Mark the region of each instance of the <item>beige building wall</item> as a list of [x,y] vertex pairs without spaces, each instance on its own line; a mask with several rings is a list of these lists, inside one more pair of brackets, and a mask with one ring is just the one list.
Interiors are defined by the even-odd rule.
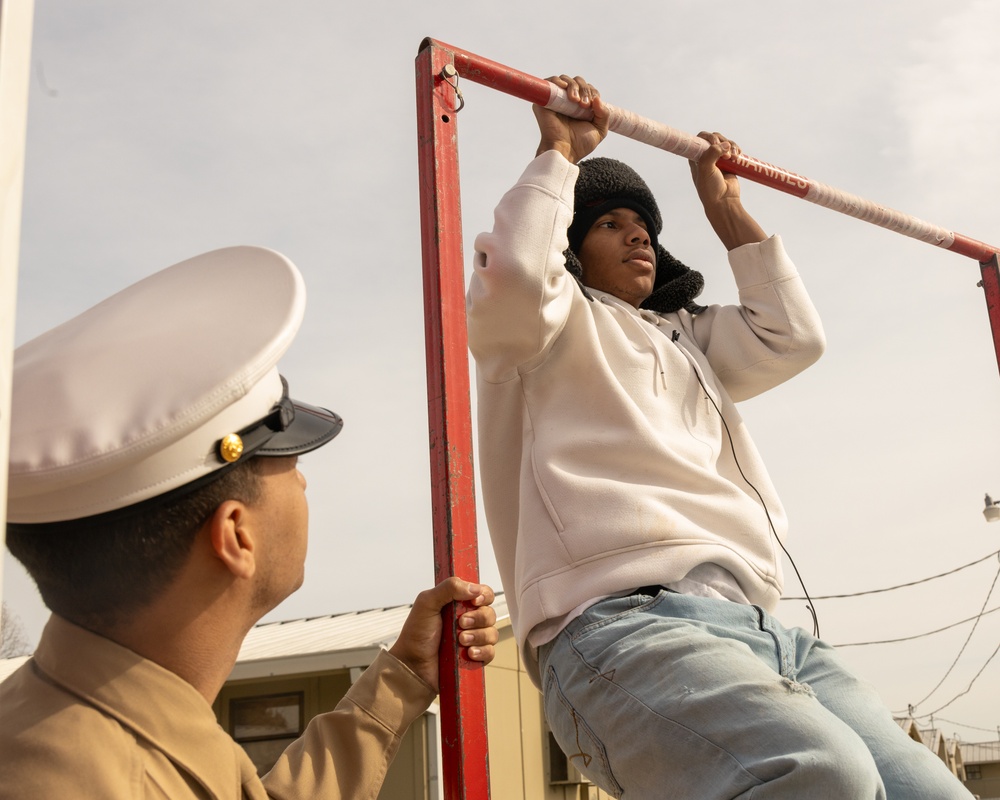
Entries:
[[966,765],[966,778],[964,782],[965,787],[977,797],[987,799],[1000,798],[1000,762],[982,762],[984,763],[970,764]]
[[[349,669],[319,673],[295,675],[287,677],[231,681],[225,685],[213,705],[217,718],[224,729],[240,741],[236,718],[241,701],[253,700],[284,699],[286,709],[301,697],[301,730],[316,715],[333,709],[346,693],[351,684]],[[436,762],[436,756],[429,753],[429,724],[433,724],[433,717],[425,714],[412,725],[402,740],[399,750],[388,771],[378,800],[439,800],[429,795],[430,765]],[[283,739],[281,727],[288,717],[275,719],[271,730],[265,733],[267,719],[261,720],[258,735],[241,742],[262,774],[269,769],[285,746],[301,732],[291,733]]]

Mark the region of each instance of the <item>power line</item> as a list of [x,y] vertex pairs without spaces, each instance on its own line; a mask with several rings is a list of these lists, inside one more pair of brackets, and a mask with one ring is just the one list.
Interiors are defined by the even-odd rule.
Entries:
[[[912,711],[936,692],[958,664],[982,618],[999,610],[1000,606],[985,610],[1000,577],[1000,569],[998,569],[980,612],[976,615],[928,632],[891,639],[863,642],[842,643],[834,646],[841,648],[900,643],[928,637],[970,622],[975,622],[954,660],[941,679],[929,693],[918,703],[910,705],[906,712],[893,712],[899,714],[905,713],[914,719],[924,719],[932,717],[949,706],[961,697],[969,693],[978,679],[1000,651],[1000,644],[996,648],[966,687],[945,704],[926,714],[915,715]],[[879,589],[850,593],[814,597],[812,600],[822,600],[841,599],[884,593],[923,584],[952,575],[979,564],[995,556],[1000,556],[1000,551],[994,551],[976,560],[944,572],[921,579]],[[993,733],[992,729],[978,728],[947,720],[942,720],[963,727]],[[804,597],[781,597],[782,600],[799,601],[808,600]]]
[[[978,614],[934,630],[909,636],[883,640],[835,644],[840,648],[899,643],[928,637],[970,622],[975,623],[956,657],[942,678],[935,686],[919,703],[910,705],[906,712],[893,712],[897,714],[907,714],[914,719],[925,719],[934,716],[971,691],[973,686],[1000,651],[1000,644],[993,652],[965,688],[947,702],[933,711],[919,715],[913,714],[914,708],[924,702],[936,692],[951,673],[965,651],[981,619],[986,616],[1000,610],[1000,606],[985,610],[1000,577],[1000,569],[998,569],[982,607]],[[922,579],[880,589],[836,595],[818,596],[814,600],[842,599],[882,593],[918,585],[951,575],[981,563],[995,556],[1000,556],[1000,551],[994,551],[976,560],[950,570]],[[945,720],[945,722],[992,733],[991,729],[979,728]],[[782,597],[783,600],[806,600],[801,597]]]
[[997,728],[985,728],[974,726],[943,718],[938,717],[937,721],[943,722],[963,728],[1000,735],[1000,730]]
[[[818,596],[811,598],[815,600],[840,599],[882,593],[926,583],[944,577],[951,575],[978,564],[994,556],[1000,556],[1000,551],[995,551],[977,560],[945,572],[922,579],[884,588],[853,593],[822,596]],[[782,597],[781,600],[798,601],[808,600],[804,597]]]
[[927,637],[975,620],[1000,610],[1000,605],[979,614],[937,629],[923,633],[905,637],[876,641],[835,644],[834,646],[838,648],[856,647],[872,645],[890,644],[904,642]]
[[958,654],[948,669],[945,674],[935,686],[926,696],[916,703],[912,704],[914,708],[918,707],[937,691],[951,673],[961,657],[979,624],[984,611],[1000,577],[1000,569],[994,578],[989,591],[986,597],[974,624],[960,650]]
[[997,647],[969,683],[966,689],[956,695],[946,703],[933,711],[926,714],[913,717],[917,720],[937,714],[937,712],[946,708],[958,699],[968,693],[978,679],[1000,650],[1000,644]]

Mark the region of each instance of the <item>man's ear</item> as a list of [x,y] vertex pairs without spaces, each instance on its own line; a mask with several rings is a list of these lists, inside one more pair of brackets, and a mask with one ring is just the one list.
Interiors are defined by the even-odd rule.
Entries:
[[227,500],[220,504],[207,522],[209,537],[215,555],[236,578],[251,578],[255,571],[255,542],[246,524],[247,518],[247,509],[243,503],[233,500]]

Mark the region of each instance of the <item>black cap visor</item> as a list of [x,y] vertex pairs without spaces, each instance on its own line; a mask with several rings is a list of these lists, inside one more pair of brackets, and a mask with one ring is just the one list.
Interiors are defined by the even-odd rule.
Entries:
[[236,436],[239,448],[235,458],[226,459],[222,454],[226,439],[220,440],[216,448],[217,455],[221,461],[244,460],[250,456],[289,457],[304,454],[316,449],[333,439],[341,430],[344,422],[338,415],[328,410],[290,399],[287,381],[281,376],[283,391],[282,397],[265,417],[240,430]]
[[252,453],[258,456],[295,456],[304,454],[316,449],[333,439],[342,430],[343,420],[336,414],[326,409],[289,399],[294,415],[290,424],[284,429],[276,432],[267,439],[265,443]]

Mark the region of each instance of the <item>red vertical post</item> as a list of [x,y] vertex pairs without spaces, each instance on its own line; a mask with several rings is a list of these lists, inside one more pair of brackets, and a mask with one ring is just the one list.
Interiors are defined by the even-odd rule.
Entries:
[[1000,268],[998,260],[998,254],[994,253],[990,259],[980,263],[982,279],[980,283],[984,291],[998,366],[1000,369]]
[[[416,61],[419,182],[424,294],[425,329],[435,571],[438,582],[452,574],[478,581],[478,562],[468,352],[457,143],[457,80],[452,53],[425,41]],[[446,611],[440,663],[443,786],[446,800],[489,800],[489,780],[484,677],[481,665],[458,657],[453,612]]]

